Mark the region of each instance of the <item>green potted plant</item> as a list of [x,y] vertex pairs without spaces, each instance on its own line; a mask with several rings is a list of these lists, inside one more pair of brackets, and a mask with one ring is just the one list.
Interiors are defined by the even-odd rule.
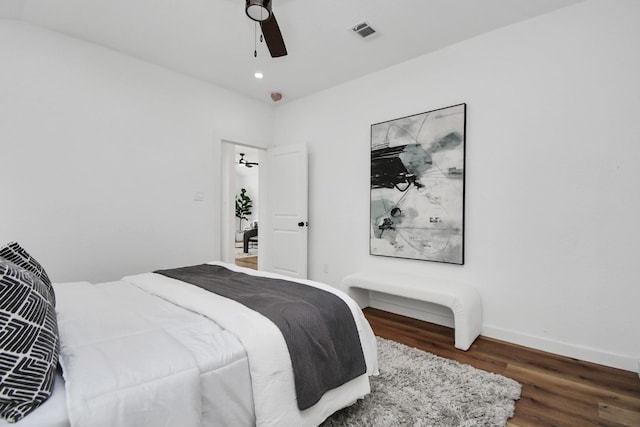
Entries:
[[239,222],[238,235],[236,236],[236,240],[242,240],[242,220],[249,220],[248,215],[252,215],[252,200],[246,193],[246,189],[242,187],[240,194],[235,196],[235,216],[239,218]]

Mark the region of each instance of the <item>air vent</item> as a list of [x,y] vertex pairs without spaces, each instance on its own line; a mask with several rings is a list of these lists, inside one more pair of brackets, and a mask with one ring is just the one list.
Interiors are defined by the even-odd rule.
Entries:
[[368,23],[364,22],[361,23],[356,25],[352,27],[352,30],[357,34],[363,38],[367,38],[371,36],[376,33],[376,30],[371,27]]

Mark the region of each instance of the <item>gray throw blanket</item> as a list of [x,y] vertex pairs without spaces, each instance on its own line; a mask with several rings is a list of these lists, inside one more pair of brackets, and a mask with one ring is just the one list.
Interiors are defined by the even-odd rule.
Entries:
[[365,373],[366,365],[356,325],[351,312],[346,303],[336,295],[314,287],[290,281],[249,275],[233,271],[221,266],[203,264],[189,267],[154,271],[156,273],[192,284],[238,302],[270,319],[280,329],[288,348],[293,368],[298,408],[303,411],[318,402],[325,392],[341,385]]

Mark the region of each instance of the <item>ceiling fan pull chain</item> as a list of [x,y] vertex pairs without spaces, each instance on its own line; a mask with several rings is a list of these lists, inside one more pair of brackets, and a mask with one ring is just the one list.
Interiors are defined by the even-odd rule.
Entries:
[[[264,19],[264,15],[263,17],[264,11],[264,10],[265,9],[261,8],[261,23]],[[263,41],[262,27],[261,29],[260,40],[261,44]],[[255,27],[257,30],[257,22],[253,22],[255,23]]]
[[257,35],[257,22],[254,22],[254,58],[257,58],[257,41],[256,43]]
[[[264,8],[261,8],[260,11],[261,17],[260,22],[263,22],[264,20]],[[263,42],[263,38],[262,27],[261,28],[260,40],[261,44]],[[257,26],[257,23],[256,24]]]

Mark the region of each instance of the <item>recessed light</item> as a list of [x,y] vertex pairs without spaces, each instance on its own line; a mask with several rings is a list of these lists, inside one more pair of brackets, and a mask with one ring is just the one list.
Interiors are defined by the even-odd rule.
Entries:
[[261,79],[263,78],[263,74],[260,72],[256,72],[254,75],[255,78],[257,79]]

